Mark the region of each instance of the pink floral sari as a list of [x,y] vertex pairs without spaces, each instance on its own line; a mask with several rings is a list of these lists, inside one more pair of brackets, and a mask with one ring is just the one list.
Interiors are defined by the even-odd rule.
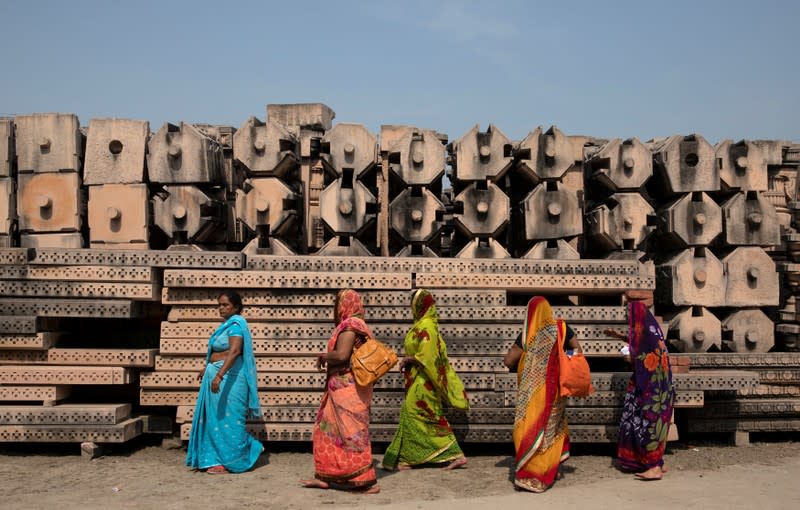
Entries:
[[[316,479],[350,488],[367,487],[376,484],[376,475],[373,465],[369,431],[370,406],[373,388],[357,386],[350,368],[329,375],[317,415],[312,436]],[[346,330],[353,330],[359,337],[371,336],[370,329],[363,320],[364,310],[360,297],[353,289],[344,289],[337,294],[336,308],[337,325],[330,338],[327,347],[328,352],[334,350],[339,334]]]

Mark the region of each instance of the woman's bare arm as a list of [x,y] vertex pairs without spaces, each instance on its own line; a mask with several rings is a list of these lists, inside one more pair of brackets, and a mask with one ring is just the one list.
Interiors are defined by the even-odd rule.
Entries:
[[334,368],[348,365],[356,339],[356,333],[350,330],[345,330],[339,334],[334,350],[332,351],[319,354],[317,358],[317,368],[320,370],[325,367]]
[[503,362],[506,367],[510,370],[514,370],[517,366],[521,357],[523,351],[520,347],[514,344],[509,349],[504,358]]
[[239,336],[231,336],[229,339],[229,346],[225,360],[222,366],[213,380],[211,384],[211,389],[214,393],[218,392],[220,384],[224,375],[230,368],[239,356],[241,355],[243,347],[243,339]]

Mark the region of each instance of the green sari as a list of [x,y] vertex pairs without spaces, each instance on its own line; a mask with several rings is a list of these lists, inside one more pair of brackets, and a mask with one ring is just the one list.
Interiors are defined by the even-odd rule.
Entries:
[[410,466],[433,463],[445,463],[464,456],[443,410],[447,406],[466,411],[469,407],[463,384],[449,362],[445,343],[439,332],[437,312],[432,295],[426,290],[421,289],[416,292],[412,301],[414,324],[405,337],[404,348],[406,356],[415,358],[416,362],[408,365],[404,373],[406,394],[400,413],[399,427],[383,459],[383,467],[392,471],[400,465]]

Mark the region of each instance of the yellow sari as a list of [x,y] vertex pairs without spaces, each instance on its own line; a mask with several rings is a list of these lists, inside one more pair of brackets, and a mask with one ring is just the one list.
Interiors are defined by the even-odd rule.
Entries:
[[564,322],[554,320],[550,304],[543,298],[538,296],[531,299],[528,304],[524,328],[525,338],[522,348],[523,352],[518,365],[518,385],[513,436],[516,453],[515,476],[514,483],[516,487],[533,492],[542,492],[552,485],[558,473],[559,465],[569,457],[569,437],[565,412],[565,400],[559,397],[559,350],[562,346],[566,329]]

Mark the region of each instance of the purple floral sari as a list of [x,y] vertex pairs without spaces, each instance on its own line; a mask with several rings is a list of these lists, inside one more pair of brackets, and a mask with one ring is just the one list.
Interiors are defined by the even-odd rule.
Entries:
[[675,395],[670,365],[662,331],[657,322],[644,303],[640,301],[635,301],[628,304],[629,333],[628,339],[633,372],[627,388],[619,430],[618,457],[621,468],[633,471],[642,471],[663,465],[663,457],[672,414]]

